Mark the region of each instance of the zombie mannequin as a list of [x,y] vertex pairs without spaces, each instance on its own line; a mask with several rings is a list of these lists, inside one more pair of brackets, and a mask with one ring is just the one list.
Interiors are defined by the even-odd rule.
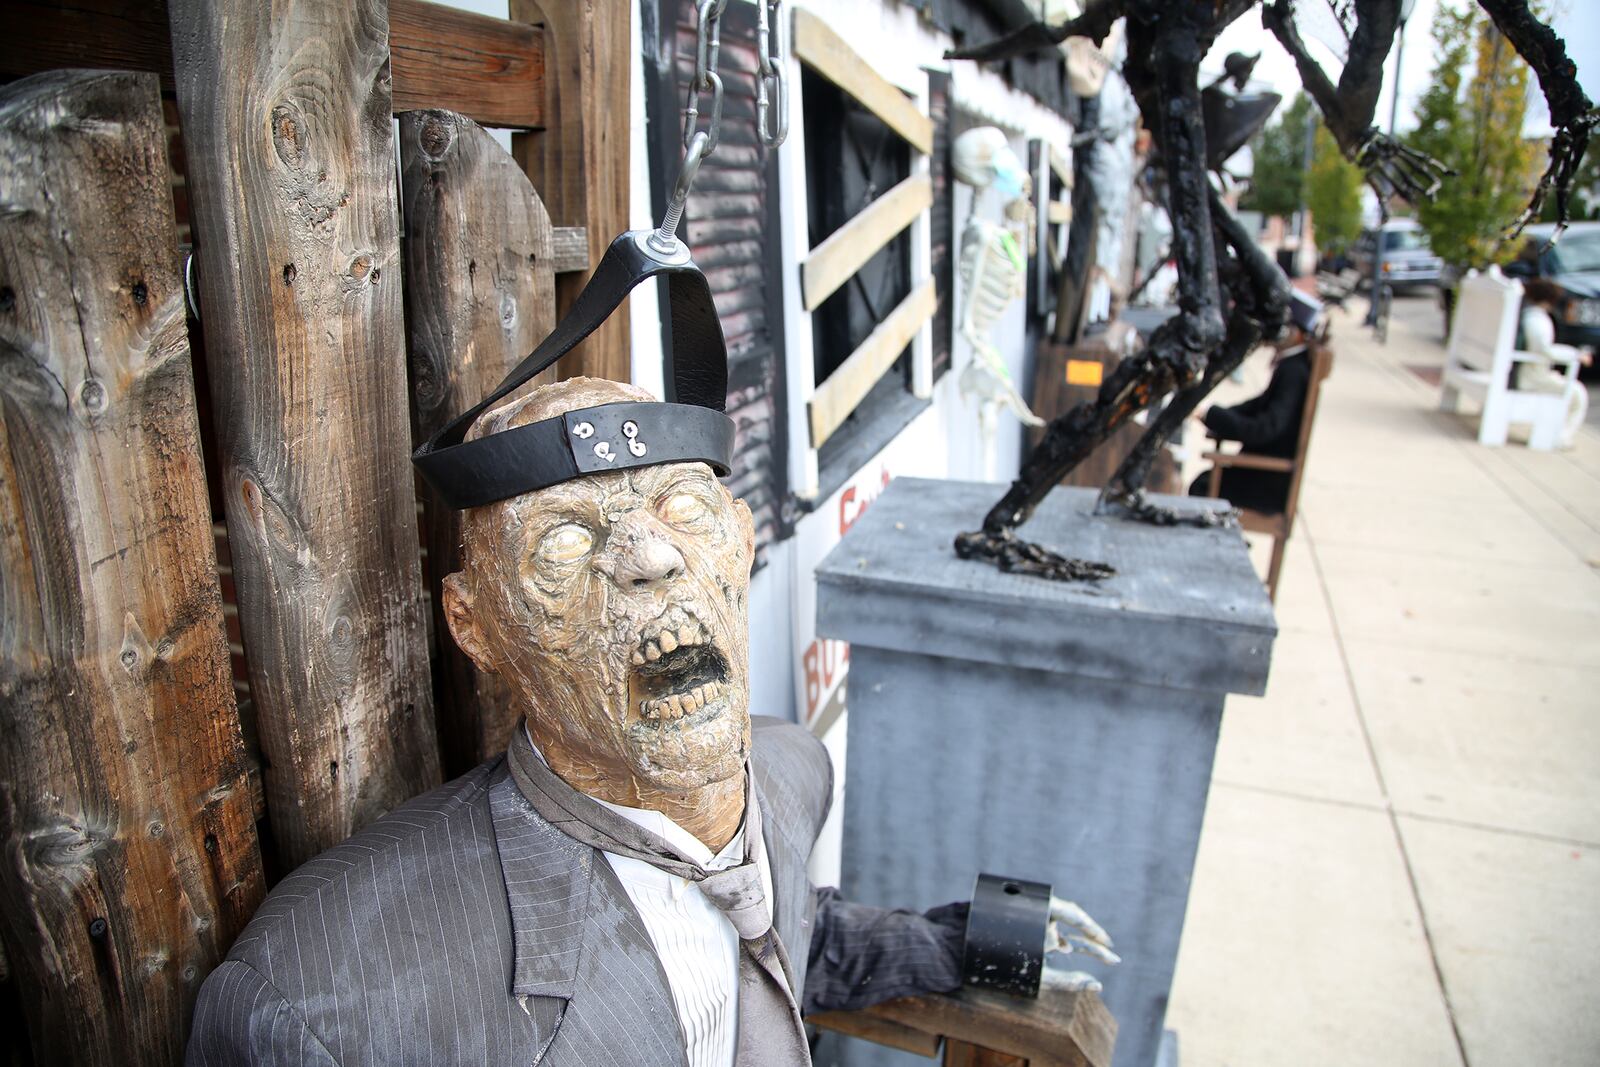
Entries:
[[[852,904],[807,882],[804,866],[832,796],[826,750],[802,727],[748,716],[746,592],[754,538],[750,515],[701,462],[664,462],[577,477],[466,510],[462,568],[442,589],[450,632],[481,669],[501,674],[528,712],[506,755],[403,807],[296,872],[278,886],[202,993],[189,1050],[190,1064],[363,1063],[794,1065],[810,1062],[798,1011],[849,1010],[917,991],[948,991],[960,985],[965,905],[950,905],[922,915]],[[500,438],[557,417],[592,451],[608,452],[596,414],[650,398],[635,388],[579,377],[491,407],[472,426],[467,443]],[[1079,909],[1062,901],[1051,914],[1068,928],[1053,947],[1111,959],[1104,933]],[[647,453],[666,436],[630,420],[619,436]],[[1050,984],[1082,988],[1088,977],[1049,973]]]
[[[960,240],[959,271],[963,291],[960,331],[973,350],[973,359],[961,373],[959,387],[964,399],[978,405],[986,477],[994,477],[994,442],[1000,409],[1008,409],[1027,426],[1042,426],[1045,422],[1033,413],[1019,393],[989,333],[1006,308],[1025,293],[1026,259],[1031,253],[1034,214],[1030,198],[1031,181],[999,128],[977,127],[962,134],[952,145],[952,161],[956,179],[974,189],[971,211]],[[1003,225],[984,217],[984,201],[992,189],[1002,200]]]

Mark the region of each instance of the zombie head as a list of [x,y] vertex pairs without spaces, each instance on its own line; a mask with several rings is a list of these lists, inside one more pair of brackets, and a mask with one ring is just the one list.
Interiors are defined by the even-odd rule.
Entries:
[[[533,739],[555,772],[582,791],[604,781],[608,796],[693,790],[740,775],[749,746],[746,595],[754,543],[752,516],[703,463],[685,462],[592,474],[465,512],[462,570],[444,579],[445,614],[455,640],[482,670],[504,676],[522,701]],[[576,378],[540,388],[490,409],[473,424],[468,441],[599,404],[653,400],[641,389],[602,380]]]

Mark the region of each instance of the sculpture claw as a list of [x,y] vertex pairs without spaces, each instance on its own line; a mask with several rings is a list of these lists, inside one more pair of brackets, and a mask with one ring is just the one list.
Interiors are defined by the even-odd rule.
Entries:
[[1099,581],[1116,575],[1116,569],[1104,563],[1066,557],[1041,545],[1017,539],[1010,529],[995,533],[981,531],[959,534],[954,543],[956,554],[963,559],[978,559],[992,562],[1003,572],[1029,574],[1061,581]]
[[1163,527],[1186,526],[1205,529],[1214,528],[1238,528],[1239,512],[1235,508],[1182,510],[1150,502],[1143,489],[1132,491],[1114,491],[1108,488],[1102,491],[1094,513]]
[[1432,196],[1438,191],[1444,178],[1456,173],[1439,161],[1371,128],[1357,151],[1355,160],[1367,173],[1368,182],[1382,199],[1397,193],[1413,202]]
[[1600,123],[1600,106],[1585,112],[1569,123],[1558,126],[1551,142],[1548,165],[1526,207],[1507,231],[1507,240],[1517,237],[1527,225],[1538,217],[1547,196],[1553,189],[1558,211],[1557,226],[1548,243],[1553,245],[1566,226],[1569,210],[1568,204],[1572,183],[1586,150],[1591,133]]

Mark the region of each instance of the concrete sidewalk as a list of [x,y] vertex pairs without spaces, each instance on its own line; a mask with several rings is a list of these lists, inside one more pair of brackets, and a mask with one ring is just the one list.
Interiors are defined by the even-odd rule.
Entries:
[[[1437,389],[1412,369],[1443,364],[1439,314],[1431,295],[1398,300],[1388,346],[1378,346],[1358,323],[1360,299],[1335,320],[1337,361],[1319,413],[1297,529],[1290,545],[1277,605],[1281,628],[1267,696],[1228,702],[1168,1023],[1179,1034],[1182,1067],[1309,1067],[1352,1064],[1508,1067],[1600,1064],[1600,463],[1600,433],[1587,427],[1571,453],[1480,448],[1470,419],[1436,413]],[[1266,380],[1266,358],[1257,355],[1243,385],[1228,385],[1223,404],[1254,394]],[[1266,540],[1252,550],[1264,565]]]

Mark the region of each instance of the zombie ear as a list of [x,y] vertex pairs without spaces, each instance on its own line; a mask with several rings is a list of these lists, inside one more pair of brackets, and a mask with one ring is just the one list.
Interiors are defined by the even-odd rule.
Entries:
[[463,571],[449,574],[443,581],[442,600],[447,625],[457,645],[473,662],[479,670],[487,674],[497,673],[497,660],[478,623],[473,595],[467,585]]
[[752,512],[746,502],[741,498],[733,498],[733,509],[736,516],[740,533],[745,544],[747,555],[754,565],[755,535]]

